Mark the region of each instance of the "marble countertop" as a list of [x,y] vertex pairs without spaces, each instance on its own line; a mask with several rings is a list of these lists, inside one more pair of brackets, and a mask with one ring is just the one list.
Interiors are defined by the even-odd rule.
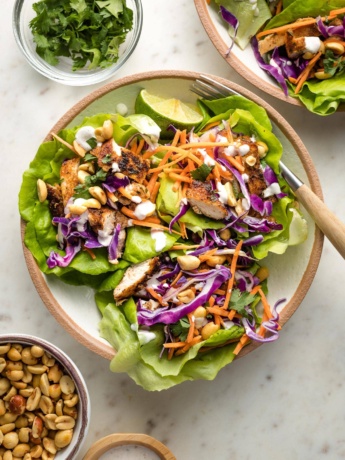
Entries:
[[[179,460],[240,460],[345,459],[345,413],[344,409],[345,379],[345,361],[343,284],[345,277],[345,261],[326,240],[318,271],[312,286],[300,307],[282,331],[279,341],[260,348],[253,353],[223,369],[213,382],[190,382],[161,393],[146,393],[124,374],[112,374],[109,369],[109,362],[85,348],[71,337],[48,312],[32,284],[24,260],[21,244],[17,198],[22,176],[42,139],[57,120],[75,103],[100,85],[89,87],[69,87],[50,81],[36,73],[27,63],[15,43],[11,27],[12,1],[6,0],[2,3],[3,13],[0,31],[1,54],[0,65],[1,127],[0,184],[2,200],[0,286],[0,333],[13,332],[32,334],[51,341],[61,348],[77,363],[87,382],[92,402],[92,416],[89,432],[80,454],[81,459],[93,442],[106,435],[118,432],[146,433],[166,444]],[[259,94],[281,113],[297,132],[311,154],[319,173],[326,204],[345,222],[345,185],[344,176],[345,112],[326,118],[317,117],[300,108],[286,104],[261,93],[234,72],[213,47],[200,22],[192,0],[177,0],[170,2],[159,0],[143,0],[144,21],[141,39],[135,51],[117,77],[150,70],[175,69],[206,72],[230,79]]]

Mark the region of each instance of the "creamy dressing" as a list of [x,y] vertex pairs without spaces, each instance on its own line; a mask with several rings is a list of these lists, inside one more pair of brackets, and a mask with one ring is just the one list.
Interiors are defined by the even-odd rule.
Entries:
[[248,175],[244,173],[243,175],[242,173],[242,178],[245,183],[247,183],[249,180],[249,176]]
[[102,244],[102,246],[108,247],[110,244],[112,239],[112,235],[107,232],[103,230],[99,230],[98,233],[97,239],[100,244]]
[[208,166],[212,166],[215,165],[215,160],[208,155],[205,149],[198,149],[198,152],[202,155],[204,159],[204,163]]
[[120,170],[119,166],[117,162],[113,162],[112,165],[112,172],[117,173],[115,172],[120,172]]
[[144,220],[147,216],[152,215],[156,208],[156,205],[150,201],[146,201],[137,205],[135,209],[134,214],[139,220]]
[[239,146],[238,149],[239,154],[242,156],[246,155],[248,152],[249,154],[250,148],[248,144],[243,144]]
[[117,156],[121,156],[122,155],[121,148],[115,141],[113,138],[112,143],[112,145],[113,149]]
[[227,204],[228,202],[228,194],[225,187],[221,182],[217,182],[217,190],[219,194],[219,199],[223,204]]
[[132,196],[131,201],[138,204],[142,202],[142,199],[138,196]]
[[279,184],[276,182],[272,184],[263,191],[263,195],[265,198],[281,193],[281,190]]
[[236,147],[234,145],[230,145],[224,149],[224,153],[228,156],[235,156],[236,154]]
[[92,138],[96,139],[95,134],[95,129],[91,126],[84,126],[79,129],[76,133],[75,141],[86,151],[90,151],[92,148],[87,141],[91,138]]
[[81,214],[79,219],[76,223],[77,230],[81,232],[84,231],[84,226],[85,224],[88,220],[88,210]]
[[151,236],[155,241],[155,248],[156,252],[159,252],[163,250],[166,245],[167,241],[167,240],[165,232],[161,230],[151,229]]
[[137,332],[140,345],[144,345],[155,339],[156,337],[155,333],[147,330],[141,329],[139,329],[137,324],[131,324],[131,326],[130,326],[133,331]]
[[305,51],[310,53],[315,54],[320,50],[321,42],[322,41],[318,38],[320,37],[304,37],[305,43]]

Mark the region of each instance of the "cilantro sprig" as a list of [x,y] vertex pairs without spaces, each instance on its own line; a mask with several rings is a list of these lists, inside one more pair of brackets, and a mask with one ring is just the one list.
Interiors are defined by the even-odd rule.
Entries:
[[87,199],[91,196],[88,191],[89,188],[106,180],[107,173],[101,169],[99,169],[94,175],[86,176],[83,184],[81,184],[77,185],[74,189],[74,196],[78,198],[83,198]]
[[337,56],[330,50],[326,50],[325,54],[325,58],[323,61],[325,72],[325,73],[329,74],[333,76],[337,73],[341,73],[345,68],[345,61],[342,56]]
[[117,61],[119,57],[119,47],[125,40],[127,33],[133,28],[133,11],[127,7],[125,0],[107,0],[103,1],[91,0],[42,0],[32,5],[36,15],[29,23],[36,45],[36,51],[45,61],[54,66],[58,64],[61,57],[71,57],[73,64],[71,68],[75,71],[88,66],[88,69],[94,69],[98,67],[105,68]]

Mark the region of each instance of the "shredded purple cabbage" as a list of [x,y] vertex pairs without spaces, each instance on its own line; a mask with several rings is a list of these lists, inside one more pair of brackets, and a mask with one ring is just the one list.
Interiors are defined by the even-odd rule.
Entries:
[[234,44],[237,33],[238,28],[239,26],[239,22],[237,18],[229,11],[223,6],[221,4],[220,8],[220,12],[222,17],[234,30],[234,34],[231,45],[227,52],[227,56],[229,55]]

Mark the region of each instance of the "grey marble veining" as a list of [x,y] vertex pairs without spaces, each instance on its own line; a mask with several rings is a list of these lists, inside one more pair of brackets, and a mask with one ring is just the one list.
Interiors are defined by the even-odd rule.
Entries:
[[[15,45],[11,27],[12,2],[5,0],[2,4],[0,79],[1,125],[0,186],[2,200],[0,286],[0,331],[29,333],[52,341],[63,349],[78,365],[86,380],[92,400],[92,418],[89,433],[81,453],[80,459],[93,442],[106,435],[117,432],[142,432],[153,436],[167,445],[179,460],[303,460],[316,459],[335,460],[345,458],[345,390],[344,293],[345,263],[326,240],[320,265],[314,283],[298,310],[284,328],[278,341],[266,346],[222,370],[215,381],[187,383],[161,393],[147,393],[125,375],[114,375],[109,370],[109,363],[85,348],[68,335],[44,307],[29,277],[22,253],[17,206],[17,197],[23,171],[27,168],[39,144],[56,121],[75,103],[98,86],[73,88],[49,81],[31,69]],[[311,154],[318,170],[326,203],[344,222],[345,170],[344,147],[345,139],[344,112],[325,118],[315,116],[302,109],[281,102],[257,90],[234,72],[213,47],[200,22],[192,0],[143,0],[144,14],[143,32],[137,48],[117,77],[150,70],[169,69],[190,70],[211,73],[230,79],[257,93],[277,109],[295,129]]]

